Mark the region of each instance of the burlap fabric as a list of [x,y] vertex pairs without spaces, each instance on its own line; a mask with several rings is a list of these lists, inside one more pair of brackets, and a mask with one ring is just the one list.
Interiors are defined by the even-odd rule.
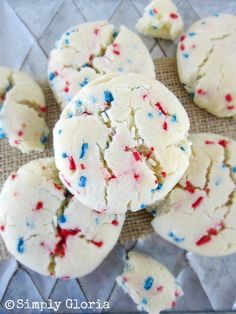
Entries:
[[[191,132],[209,132],[218,133],[232,138],[236,140],[236,122],[231,119],[220,119],[215,117],[200,109],[192,103],[192,100],[180,83],[178,78],[175,58],[167,58],[163,59],[159,59],[155,61],[157,76],[157,78],[171,90],[179,99],[188,113],[191,123]],[[10,173],[17,170],[22,165],[34,159],[53,155],[52,144],[52,136],[51,134],[48,147],[44,153],[37,153],[33,152],[29,154],[22,154],[16,149],[9,146],[6,140],[0,140],[0,187],[2,187],[3,183]],[[135,213],[128,213],[120,238],[120,242],[123,242],[127,240],[134,240],[153,232],[150,223],[152,216],[145,211],[140,211]],[[56,104],[55,100],[47,83],[43,83],[42,86],[46,97],[47,103],[49,109],[47,117],[47,121],[50,128],[52,129],[59,116],[60,112],[59,108]],[[7,253],[0,238],[0,258],[7,258]]]

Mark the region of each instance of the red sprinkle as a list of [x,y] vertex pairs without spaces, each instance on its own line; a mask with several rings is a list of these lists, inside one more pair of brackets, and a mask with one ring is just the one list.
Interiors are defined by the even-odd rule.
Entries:
[[140,161],[141,160],[140,153],[136,151],[137,152],[132,152],[133,155],[136,161]]
[[203,197],[202,196],[200,197],[192,204],[192,208],[196,209],[201,203],[203,201]]
[[62,257],[64,257],[66,252],[67,240],[68,236],[74,236],[80,232],[81,230],[77,228],[75,229],[61,229],[59,226],[58,229],[58,235],[60,238],[61,239],[57,242],[53,252],[53,254]]
[[42,209],[43,207],[43,202],[41,201],[39,201],[36,205],[35,209],[38,210]]
[[162,128],[166,131],[168,130],[168,126],[166,120],[163,124]]
[[227,94],[225,95],[225,99],[227,102],[231,102],[233,99],[231,94]]
[[117,220],[113,220],[112,223],[112,225],[117,226],[119,224]]
[[227,106],[228,111],[229,110],[233,110],[234,108],[233,104],[232,106]]
[[178,17],[179,16],[175,13],[171,13],[170,16],[172,19],[177,19]]
[[215,236],[219,233],[218,232],[216,229],[212,228],[211,227],[208,231],[208,234],[212,235],[216,235]]
[[199,95],[206,95],[206,91],[205,91],[202,89],[198,89],[197,92]]
[[156,14],[158,14],[158,10],[155,8],[153,8],[153,12]]
[[162,174],[161,175],[164,177],[168,176],[166,175],[168,174],[164,171],[160,173]]
[[180,38],[180,42],[183,42],[185,40],[186,36],[184,35],[183,34]]
[[82,163],[81,162],[80,167],[83,171],[85,169],[85,165]]
[[172,308],[176,307],[176,302],[174,300],[172,303]]
[[158,102],[154,105],[158,108],[159,112],[160,110],[163,115],[167,115],[167,111],[165,111],[160,103],[161,102]]
[[153,151],[154,151],[154,147],[151,147],[149,152],[147,153],[145,154],[147,155],[145,155],[148,160],[151,156]]
[[23,131],[19,131],[18,134],[19,137],[23,136],[24,132],[23,134]]
[[0,226],[0,230],[3,231],[5,230],[5,226],[1,225],[3,226]]
[[118,50],[113,49],[113,53],[117,55],[120,55],[120,51]]
[[11,177],[12,181],[13,180],[16,178],[16,174],[12,174]]
[[62,189],[61,186],[55,183],[53,183],[54,187],[58,190],[61,190]]
[[106,180],[110,180],[118,178],[113,174]]
[[47,111],[47,107],[45,106],[40,106],[39,108],[41,112],[46,113]]
[[180,295],[179,291],[177,289],[175,292],[175,297],[179,297]]
[[67,85],[64,89],[64,92],[68,93],[69,91],[69,89]]
[[91,54],[89,57],[89,61],[92,62],[94,58],[94,55]]
[[138,180],[139,176],[139,174],[134,174],[134,176],[133,176],[136,181]]
[[228,141],[227,141],[223,139],[221,140],[217,143],[225,148],[227,147],[228,143]]
[[146,94],[143,95],[143,100],[147,100],[145,99],[149,96]]
[[185,50],[185,48],[184,44],[181,44],[180,46],[180,50],[183,51]]
[[205,144],[216,144],[212,141],[207,140],[206,139]]
[[69,169],[72,171],[76,171],[76,165],[74,160],[72,156],[68,156],[69,162]]
[[92,240],[91,242],[98,247],[102,247],[103,245],[103,241],[96,241]]
[[186,185],[185,190],[186,190],[190,193],[193,194],[195,191],[195,187],[189,182],[191,181],[186,181]]
[[199,246],[203,245],[207,243],[211,240],[211,237],[208,235],[204,235],[203,237],[199,239],[196,243],[197,246]]
[[97,36],[99,34],[100,30],[99,28],[95,28],[94,32]]
[[159,286],[158,288],[157,286],[157,291],[159,292],[163,291],[163,286]]

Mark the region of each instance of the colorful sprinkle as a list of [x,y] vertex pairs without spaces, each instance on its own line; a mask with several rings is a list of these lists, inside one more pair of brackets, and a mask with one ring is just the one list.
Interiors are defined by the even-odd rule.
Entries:
[[0,139],[5,139],[7,137],[4,131],[3,132],[3,128],[0,128]]
[[203,197],[202,196],[200,197],[192,204],[192,208],[195,209],[199,206],[200,206],[200,205],[202,202],[203,201]]
[[172,239],[177,243],[183,242],[185,238],[183,237],[181,238],[176,235],[173,231],[170,231],[168,235],[169,235],[170,238],[174,238]]
[[75,105],[76,107],[80,107],[82,105],[82,101],[78,99],[78,100],[75,101]]
[[117,226],[119,225],[119,222],[117,220],[113,220],[112,223],[112,225]]
[[211,242],[211,236],[207,235],[205,235],[199,239],[196,243],[197,246],[200,246],[205,244],[209,242],[210,240]]
[[40,201],[36,204],[35,210],[41,210],[43,207],[43,203],[44,202]]
[[51,72],[49,75],[49,80],[52,81],[55,77],[56,76],[54,72]]
[[91,244],[92,242],[95,246],[99,247],[102,247],[103,245],[103,241],[99,241],[91,240]]
[[40,139],[40,141],[43,145],[44,144],[48,141],[48,136],[44,134],[43,133]]
[[183,34],[180,38],[180,42],[183,42],[185,40],[186,36],[184,35]]
[[145,204],[141,204],[140,209],[145,209],[146,207],[146,205]]
[[58,219],[59,223],[63,223],[62,224],[66,222],[66,216],[63,214],[59,216]]
[[83,87],[88,84],[89,80],[88,82],[88,78],[84,78],[84,80],[79,84],[82,88]]
[[189,57],[189,53],[183,53],[183,55],[186,59],[187,58]]
[[236,166],[232,167],[233,174],[234,173],[236,173]]
[[24,252],[24,248],[25,250],[24,245],[24,240],[21,236],[18,240],[17,249],[18,253],[23,254]]
[[154,114],[153,116],[153,113],[150,112],[147,114],[148,118],[153,118]]
[[229,141],[227,141],[223,139],[219,141],[218,144],[225,148],[226,148],[229,143],[227,142]]
[[188,33],[189,36],[192,37],[196,35],[196,32],[192,32]]
[[85,158],[83,157],[85,156],[87,149],[88,151],[88,143],[83,143],[81,147],[81,149],[79,159]]
[[206,95],[206,91],[205,91],[202,89],[198,89],[197,92],[197,94],[202,95]]
[[79,180],[79,186],[81,187],[85,187],[86,186],[87,178],[85,176],[81,176]]
[[104,91],[104,96],[105,102],[110,103],[115,100],[114,99],[114,98],[111,92],[107,90]]
[[231,102],[233,99],[232,95],[231,94],[227,94],[225,95],[225,99],[227,102]]
[[63,152],[62,154],[62,158],[67,158],[67,153]]
[[177,17],[179,16],[175,13],[170,13],[170,18],[175,19],[179,18]]
[[72,156],[68,156],[69,164],[69,169],[72,171],[76,171],[76,164]]
[[144,285],[144,289],[149,290],[151,289],[154,281],[155,280],[151,277],[149,277],[145,280]]
[[192,194],[195,192],[195,187],[189,182],[191,181],[186,181],[186,183],[185,190]]

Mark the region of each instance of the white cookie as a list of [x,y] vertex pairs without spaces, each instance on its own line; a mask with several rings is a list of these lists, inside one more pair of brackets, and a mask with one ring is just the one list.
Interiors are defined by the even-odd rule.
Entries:
[[181,36],[177,51],[177,55],[178,71],[180,80],[184,85],[187,91],[193,94],[193,99],[195,104],[213,114],[219,117],[236,117],[236,91],[235,87],[236,81],[236,76],[235,72],[236,66],[236,16],[228,14],[219,14],[221,15],[212,16],[205,18],[195,23],[188,29],[187,33]]
[[151,314],[159,314],[160,311],[175,307],[177,297],[184,295],[179,285],[175,281],[175,279],[171,273],[161,264],[159,262],[148,255],[133,251],[128,253],[128,258],[126,262],[123,274],[116,278],[118,284],[132,299],[138,306],[138,311],[145,311]]
[[79,277],[91,272],[99,265],[112,249],[116,243],[120,234],[125,217],[125,215],[118,215],[98,213],[80,203],[68,193],[62,185],[58,177],[53,158],[45,158],[32,161],[20,168],[16,173],[11,175],[5,183],[0,196],[1,209],[0,210],[0,228],[1,234],[10,253],[16,257],[21,263],[34,270],[45,275],[69,278]]
[[174,187],[184,173],[189,163],[190,143],[186,138],[189,127],[189,120],[186,112],[176,97],[163,85],[159,82],[139,74],[126,74],[120,75],[110,74],[94,81],[82,89],[71,102],[67,105],[54,129],[54,148],[56,164],[60,172],[60,177],[63,182],[76,198],[86,205],[99,211],[105,211],[119,213],[129,210],[134,211],[140,210],[162,198]]
[[236,252],[236,142],[222,136],[214,134],[201,133],[199,134],[193,134],[189,137],[193,144],[192,148],[193,154],[190,159],[190,164],[184,176],[173,190],[169,194],[166,199],[157,209],[157,217],[152,221],[152,225],[156,232],[166,239],[182,248],[202,255],[213,256],[217,256],[224,255]]
[[98,22],[87,23],[76,26],[64,33],[56,44],[56,48],[51,52],[48,67],[48,75],[49,81],[57,101],[63,110],[68,102],[72,99],[81,88],[96,78],[104,74],[114,72],[128,72],[141,73],[155,79],[155,74],[154,65],[150,55],[145,45],[137,35],[124,26],[121,26],[119,32],[114,32],[114,26],[105,21],[96,21]]
[[45,121],[45,113],[47,110],[45,98],[41,89],[38,84],[27,75],[21,72],[15,71],[4,67],[0,67],[0,138],[8,138],[10,145],[18,148],[24,153],[34,150],[39,151],[43,151],[48,138],[49,131]]
[[165,39],[170,40],[175,40],[180,34],[183,30],[183,21],[180,15],[177,10],[176,6],[173,4],[171,0],[153,0],[145,9],[144,14],[138,21],[136,25],[137,30],[145,35],[153,37]]

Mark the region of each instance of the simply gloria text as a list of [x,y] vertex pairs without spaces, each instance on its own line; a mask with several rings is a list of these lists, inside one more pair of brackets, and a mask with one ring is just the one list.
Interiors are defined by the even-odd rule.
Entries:
[[98,299],[99,300],[93,301],[82,301],[82,302],[76,299],[67,299],[64,301],[54,301],[51,299],[46,300],[48,301],[34,301],[27,299],[21,299],[13,300],[15,301],[8,299],[4,304],[4,305],[7,310],[20,309],[28,310],[32,310],[36,309],[42,312],[45,311],[52,310],[56,312],[61,308],[59,307],[64,306],[68,309],[72,309],[76,310],[83,309],[110,309],[110,307],[109,302],[104,302]]

